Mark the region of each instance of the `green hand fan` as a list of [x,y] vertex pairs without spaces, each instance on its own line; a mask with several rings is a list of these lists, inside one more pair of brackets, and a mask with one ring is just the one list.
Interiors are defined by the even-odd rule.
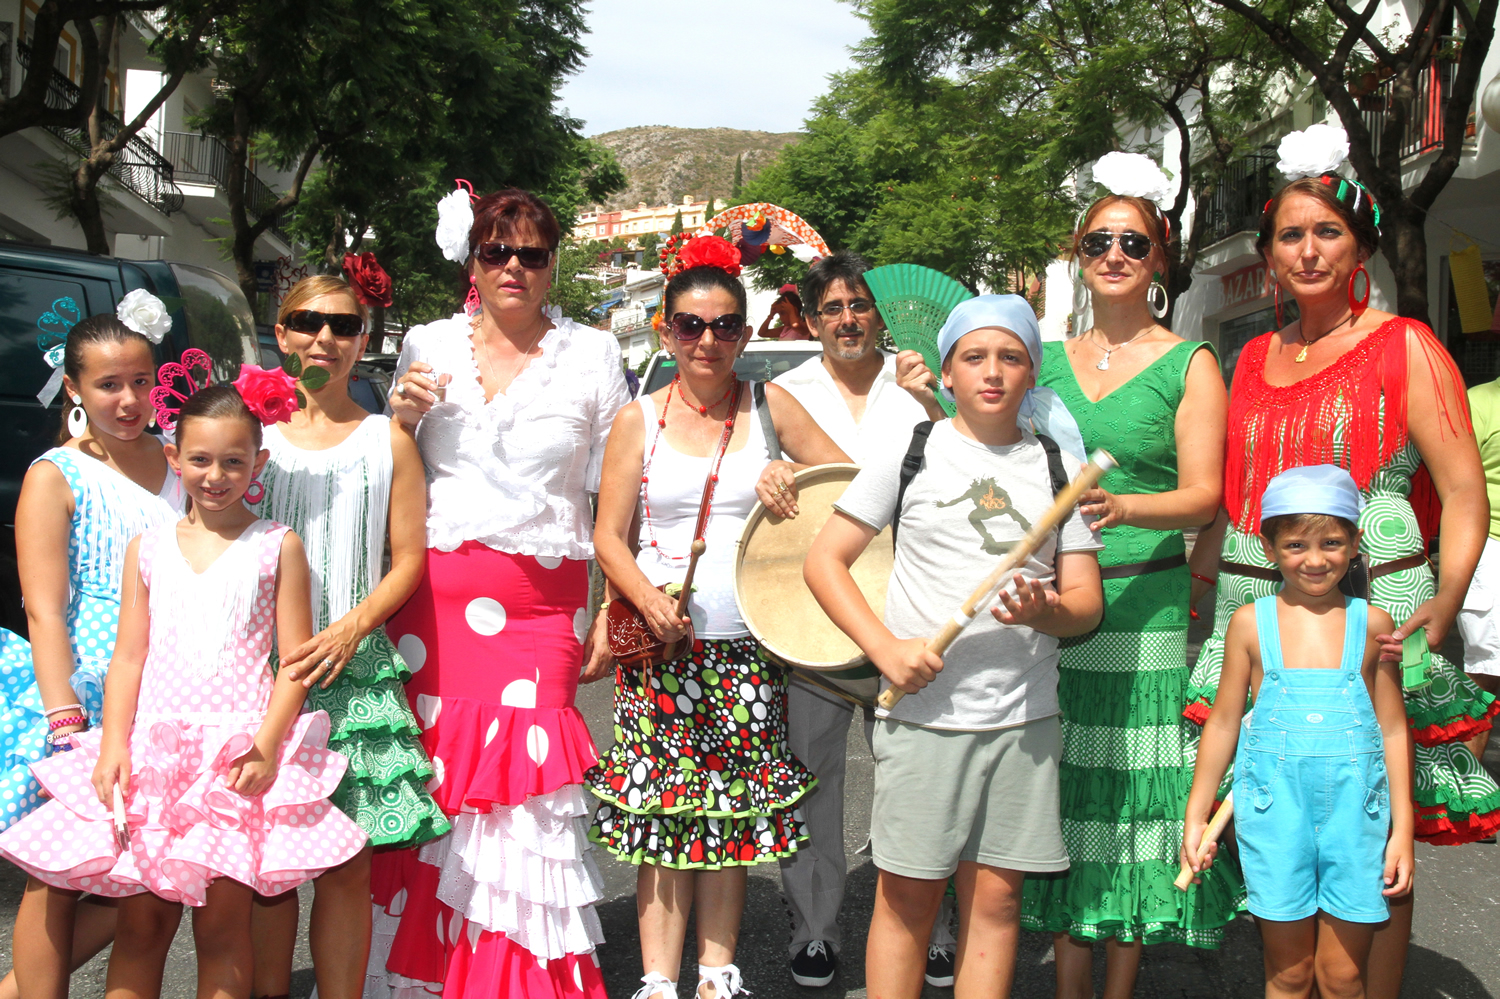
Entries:
[[[864,277],[898,349],[919,351],[936,378],[941,379],[941,359],[938,355],[938,334],[953,308],[960,303],[974,297],[963,285],[937,270],[914,264],[894,264],[871,269]],[[956,407],[938,392],[938,402],[951,418],[955,413]]]

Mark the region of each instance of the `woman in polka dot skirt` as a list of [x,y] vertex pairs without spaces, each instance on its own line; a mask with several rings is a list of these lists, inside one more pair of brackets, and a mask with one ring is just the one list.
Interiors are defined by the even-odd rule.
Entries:
[[[686,631],[662,585],[683,582],[707,476],[717,475],[689,609],[696,639],[690,654],[655,670],[616,670],[614,746],[589,773],[590,788],[602,800],[590,835],[617,857],[639,865],[637,891],[644,978],[636,999],[675,999],[688,913],[697,904],[698,993],[704,999],[727,999],[740,990],[741,974],[733,963],[749,866],[790,855],[807,834],[796,804],[813,784],[813,776],[787,749],[785,672],[762,659],[737,610],[732,588],[735,543],[757,498],[780,516],[796,516],[795,464],[849,461],[792,396],[776,385],[765,385],[765,398],[781,445],[794,461],[772,460],[753,390],[735,376],[734,364],[752,330],[745,324],[746,296],[737,276],[739,253],[719,237],[698,237],[685,244],[664,295],[671,335],[662,337],[679,370],[675,382],[621,412],[611,433],[600,492],[597,549],[612,590],[634,601],[660,639],[674,642]],[[641,526],[638,556],[628,541],[637,516]],[[728,446],[715,468],[715,456],[726,431]]]
[[[587,561],[593,555],[589,493],[596,490],[608,425],[628,399],[615,338],[543,311],[560,230],[546,204],[526,192],[508,189],[478,200],[466,238],[444,246],[451,258],[466,262],[479,305],[475,313],[414,328],[405,338],[391,407],[416,433],[429,481],[426,569],[416,593],[386,626],[412,675],[407,687],[434,771],[429,787],[454,830],[416,850],[384,851],[374,857],[375,920],[368,994],[440,992],[446,999],[605,997],[602,977],[592,951],[603,937],[593,905],[603,885],[587,851],[584,772],[597,753],[574,701],[581,669],[603,673],[605,647],[590,631]],[[465,196],[457,193],[459,212],[471,210]]]
[[[0,829],[7,828],[41,804],[40,787],[29,768],[49,755],[49,721],[57,743],[101,722],[105,675],[114,646],[126,545],[134,535],[181,516],[184,495],[157,438],[147,433],[155,365],[150,341],[110,314],[86,318],[68,332],[63,358],[66,424],[81,432],[62,431],[63,443],[40,456],[25,476],[16,513],[16,541],[31,642],[0,631],[0,737],[4,753],[0,771]],[[67,995],[70,970],[108,944],[114,933],[115,907],[72,889],[50,886],[30,878],[15,924],[14,969],[29,996],[61,998]],[[5,980],[0,995],[15,995],[14,979]]]
[[[276,335],[283,350],[308,368],[321,367],[331,375],[321,388],[304,391],[305,404],[287,421],[265,428],[269,459],[260,477],[266,496],[255,508],[263,516],[288,525],[304,540],[311,569],[315,636],[280,664],[308,688],[308,705],[328,712],[333,727],[328,745],[349,759],[349,768],[331,800],[370,835],[370,846],[355,859],[317,878],[308,935],[320,999],[359,999],[365,983],[371,926],[370,863],[372,849],[414,846],[449,831],[449,823],[424,785],[434,775],[402,685],[410,673],[381,624],[416,589],[425,561],[425,482],[419,453],[409,431],[384,416],[370,414],[349,397],[349,378],[366,345],[367,310],[343,278],[321,274],[301,280],[280,304]],[[299,919],[296,893],[286,893],[271,900],[257,899],[253,923],[257,960],[252,996],[283,996],[288,993]],[[391,571],[381,569],[388,538]]]
[[360,853],[367,837],[327,799],[343,775],[346,759],[326,749],[329,721],[326,712],[300,713],[306,690],[287,674],[274,679],[268,660],[274,633],[287,653],[311,637],[308,568],[299,538],[283,526],[255,518],[241,500],[263,462],[261,424],[232,385],[214,385],[195,394],[183,406],[175,444],[165,450],[191,501],[182,521],[154,526],[128,544],[117,642],[111,664],[101,727],[73,737],[73,749],[32,766],[51,800],[0,835],[0,853],[46,884],[120,899],[118,924],[106,982],[110,994],[157,995],[183,903],[193,906],[199,995],[243,995],[252,964],[249,928],[252,893],[280,894]]

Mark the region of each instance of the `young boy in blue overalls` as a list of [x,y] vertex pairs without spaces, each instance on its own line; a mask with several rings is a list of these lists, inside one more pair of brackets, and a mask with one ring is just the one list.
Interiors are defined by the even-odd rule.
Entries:
[[[1387,898],[1409,893],[1414,863],[1411,769],[1413,752],[1398,664],[1381,660],[1377,635],[1391,633],[1395,625],[1387,613],[1340,592],[1339,584],[1358,548],[1361,496],[1348,473],[1332,464],[1291,469],[1270,480],[1262,501],[1260,540],[1286,582],[1279,592],[1236,610],[1226,632],[1223,670],[1218,695],[1204,729],[1186,813],[1183,859],[1197,872],[1212,864],[1217,847],[1198,848],[1222,776],[1233,757],[1236,836],[1251,910],[1262,930],[1267,999],[1307,997],[1316,983],[1322,995],[1362,996],[1373,931],[1388,915]],[[1247,691],[1255,708],[1245,716]]]

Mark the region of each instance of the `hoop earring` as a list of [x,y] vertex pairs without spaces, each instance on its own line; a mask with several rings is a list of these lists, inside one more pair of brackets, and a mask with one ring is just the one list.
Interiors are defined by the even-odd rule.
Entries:
[[[1350,276],[1348,287],[1348,300],[1350,308],[1356,318],[1360,316],[1368,308],[1371,291],[1371,283],[1369,274],[1361,263]],[[1364,279],[1363,296],[1357,299],[1355,293],[1356,280],[1362,275]]]
[[1083,269],[1079,267],[1073,290],[1073,313],[1080,315],[1091,305],[1091,297],[1088,287],[1083,279]]
[[72,395],[71,400],[74,404],[67,417],[67,428],[71,437],[76,438],[80,437],[87,431],[89,422],[86,411],[81,405],[81,397],[77,395]]
[[1273,282],[1273,296],[1275,312],[1275,316],[1278,330],[1285,326],[1283,314],[1281,295],[1281,290],[1279,282]]
[[1148,308],[1154,318],[1160,319],[1166,315],[1170,307],[1170,299],[1167,291],[1161,282],[1159,274],[1153,274],[1153,280],[1149,286],[1146,297]]
[[265,489],[263,485],[258,478],[254,478],[250,484],[245,494],[245,499],[248,503],[255,504],[259,503],[264,499]]

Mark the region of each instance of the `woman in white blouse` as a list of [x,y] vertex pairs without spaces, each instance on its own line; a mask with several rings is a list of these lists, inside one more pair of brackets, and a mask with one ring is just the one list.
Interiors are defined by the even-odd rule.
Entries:
[[436,774],[428,787],[455,829],[419,849],[377,855],[373,882],[379,907],[373,949],[387,951],[388,984],[397,989],[424,982],[447,999],[578,995],[605,999],[602,978],[590,951],[603,938],[592,905],[600,896],[599,876],[583,853],[587,806],[581,779],[597,754],[574,699],[582,667],[592,676],[604,671],[607,653],[601,630],[589,628],[587,560],[593,555],[588,493],[597,491],[606,435],[615,415],[629,398],[614,337],[544,311],[560,229],[547,206],[528,192],[508,188],[475,202],[466,265],[481,308],[470,318],[460,315],[412,329],[405,339],[391,404],[396,417],[415,427],[429,482],[427,569],[419,589],[387,627],[413,674],[407,688]]

